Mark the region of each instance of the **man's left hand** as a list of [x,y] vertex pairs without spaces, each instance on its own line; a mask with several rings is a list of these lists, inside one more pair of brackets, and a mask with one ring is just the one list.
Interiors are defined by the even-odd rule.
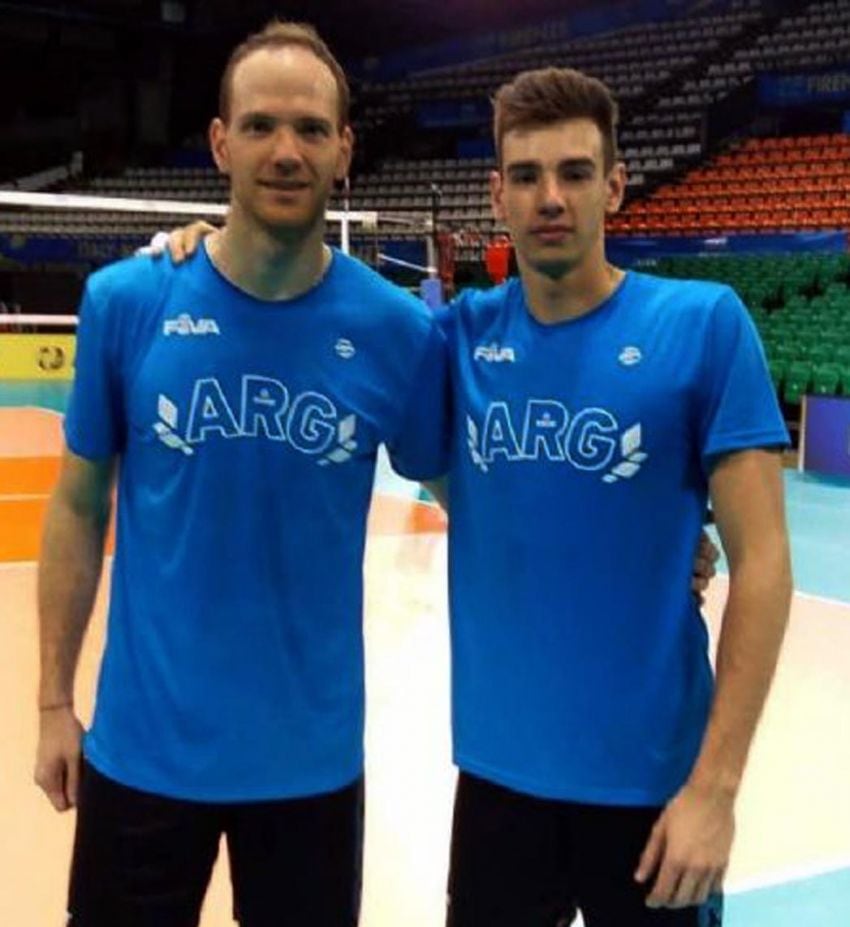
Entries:
[[704,601],[704,594],[716,573],[716,564],[720,555],[719,549],[715,546],[707,533],[703,530],[701,534],[699,547],[696,554],[693,567],[692,591],[702,605]]
[[734,834],[734,796],[727,792],[688,783],[668,804],[654,826],[634,876],[638,882],[645,883],[654,872],[658,874],[646,901],[649,908],[678,908],[702,905],[710,895],[720,891],[728,862]]

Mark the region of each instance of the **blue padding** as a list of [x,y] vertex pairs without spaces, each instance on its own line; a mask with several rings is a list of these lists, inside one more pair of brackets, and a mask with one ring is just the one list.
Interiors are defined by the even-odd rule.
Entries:
[[676,255],[760,254],[824,252],[843,253],[847,251],[847,236],[845,232],[828,231],[823,232],[762,235],[733,235],[704,238],[696,236],[670,237],[609,237],[606,241],[606,252],[609,260],[621,266],[628,267],[652,259]]
[[850,67],[813,73],[776,75],[761,75],[758,79],[758,99],[761,106],[778,107],[797,107],[817,103],[850,101]]

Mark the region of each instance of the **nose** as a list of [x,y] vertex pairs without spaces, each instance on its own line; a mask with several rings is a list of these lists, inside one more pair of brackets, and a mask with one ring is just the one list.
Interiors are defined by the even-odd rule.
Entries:
[[298,169],[302,160],[301,152],[296,133],[289,126],[280,126],[274,137],[273,160],[276,168],[287,173]]
[[557,176],[553,174],[545,173],[541,179],[539,203],[539,213],[546,218],[555,218],[565,211],[565,206],[563,192]]

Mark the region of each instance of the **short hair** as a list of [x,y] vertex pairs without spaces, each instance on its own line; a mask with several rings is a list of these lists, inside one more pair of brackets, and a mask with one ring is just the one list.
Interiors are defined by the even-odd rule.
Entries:
[[493,99],[494,113],[494,130],[497,160],[501,164],[501,150],[504,136],[514,129],[542,127],[566,120],[582,118],[590,119],[598,127],[602,137],[604,168],[607,173],[613,166],[616,158],[616,129],[618,121],[618,106],[607,86],[601,81],[574,69],[549,67],[541,69],[524,71],[499,88]]
[[337,86],[338,106],[338,124],[341,129],[348,124],[350,108],[350,90],[344,71],[328,46],[311,25],[305,23],[284,21],[273,19],[260,31],[249,36],[232,51],[221,78],[219,93],[219,116],[226,123],[230,117],[233,76],[237,65],[256,51],[267,49],[272,50],[295,46],[309,50],[331,70]]

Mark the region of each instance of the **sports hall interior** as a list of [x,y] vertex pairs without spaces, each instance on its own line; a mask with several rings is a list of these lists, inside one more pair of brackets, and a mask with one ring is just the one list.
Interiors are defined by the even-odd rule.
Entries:
[[[356,152],[350,179],[333,197],[328,239],[429,300],[439,280],[444,296],[500,278],[505,229],[492,218],[488,177],[495,164],[490,126],[494,89],[522,69],[552,65],[576,67],[605,81],[620,102],[619,153],[629,176],[625,204],[607,223],[608,258],[616,265],[668,276],[722,281],[736,288],[758,330],[792,442],[783,471],[796,586],[788,635],[740,797],[737,841],[727,879],[727,927],[846,927],[850,922],[850,163],[850,0],[535,0],[515,5],[469,0],[446,7],[418,0],[286,5],[265,0],[43,0],[0,3],[0,74],[9,88],[0,156],[0,667],[0,924],[59,925],[62,921],[73,816],[55,814],[31,780],[36,738],[37,625],[35,587],[42,521],[62,453],[62,422],[72,379],[77,306],[87,274],[146,245],[153,234],[199,217],[219,222],[229,193],[209,154],[205,128],[216,106],[217,78],[230,47],[275,15],[313,22],[340,56],[351,78]],[[396,476],[380,455],[369,525],[365,617],[368,689],[366,862],[361,927],[435,927],[442,923],[454,772],[450,762],[446,518],[425,490]],[[89,718],[105,626],[111,560],[108,556],[95,612],[77,680],[80,709]],[[222,854],[206,901],[201,927],[231,924],[226,863]],[[714,642],[728,585],[724,559],[704,605]]]

